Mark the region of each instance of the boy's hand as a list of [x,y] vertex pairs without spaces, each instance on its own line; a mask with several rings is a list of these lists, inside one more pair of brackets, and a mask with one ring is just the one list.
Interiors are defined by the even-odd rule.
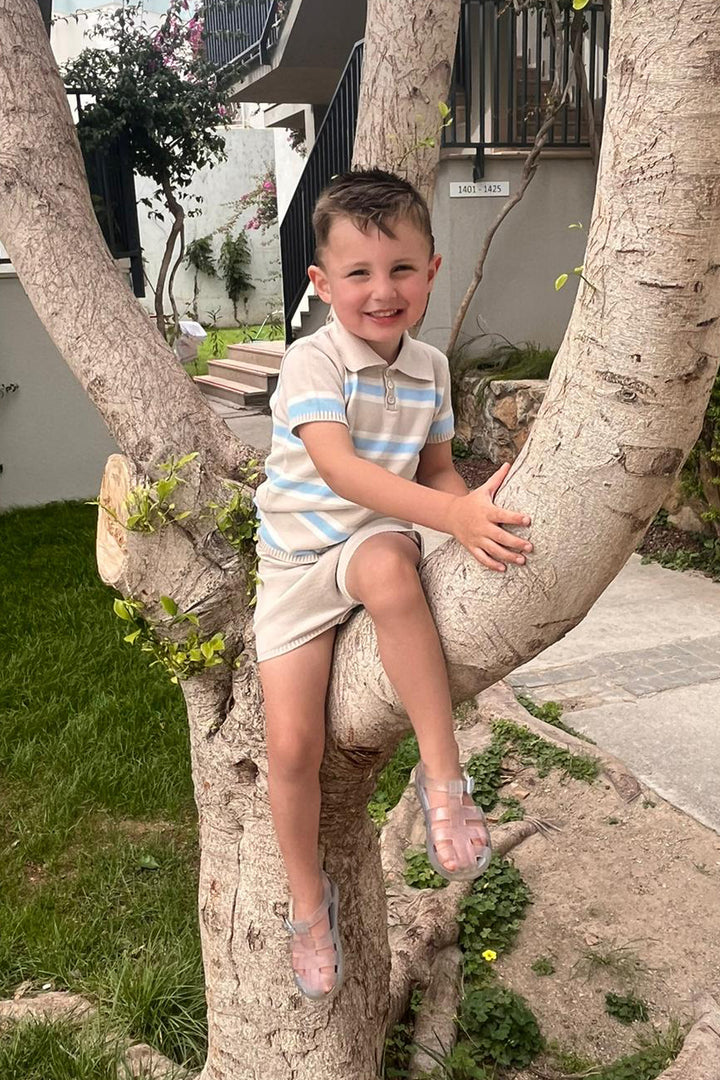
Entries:
[[506,463],[501,466],[482,486],[466,495],[457,497],[452,504],[449,519],[449,530],[462,545],[482,564],[497,571],[504,571],[506,562],[525,564],[525,553],[532,551],[532,543],[503,529],[501,523],[523,526],[527,526],[531,523],[528,515],[507,510],[494,504],[494,497],[509,471],[510,465]]

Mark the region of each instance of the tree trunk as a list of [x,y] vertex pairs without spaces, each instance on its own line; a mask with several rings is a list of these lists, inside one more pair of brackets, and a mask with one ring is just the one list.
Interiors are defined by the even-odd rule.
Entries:
[[[447,99],[454,58],[460,13],[460,0],[438,0],[428,3],[398,4],[390,0],[368,0],[368,6],[358,120],[354,144],[353,165],[375,166],[404,174],[419,188],[431,207],[439,156],[442,119],[437,105]],[[433,145],[419,145],[422,141],[432,139]]]
[[155,292],[155,313],[157,329],[166,338],[164,307],[165,285],[167,279],[173,254],[178,237],[181,237],[181,252],[173,270],[170,283],[169,294],[173,316],[175,332],[177,330],[178,314],[172,289],[172,282],[176,268],[182,258],[183,250],[182,240],[185,214],[175,195],[167,178],[162,184],[162,188],[166,206],[173,218],[173,222],[167,238],[159,271]]
[[[293,987],[281,917],[286,909],[286,884],[269,814],[262,713],[245,597],[246,571],[206,513],[209,500],[221,501],[226,478],[238,479],[248,453],[213,415],[152,328],[112,264],[94,220],[65,93],[53,63],[36,0],[0,0],[0,235],[32,302],[54,341],[107,422],[129,463],[123,485],[150,474],[170,455],[198,451],[177,502],[192,515],[151,535],[128,532],[114,572],[124,591],[141,599],[159,634],[172,632],[157,600],[164,593],[198,614],[203,633],[224,632],[228,659],[241,666],[216,668],[185,683],[202,848],[199,903],[211,1042],[203,1080],[376,1080],[390,1001],[391,973],[395,1014],[428,965],[413,967],[401,946],[414,938],[415,909],[407,908],[407,926],[390,941],[378,840],[364,808],[379,772],[409,723],[380,665],[372,624],[363,611],[339,631],[328,697],[321,837],[325,866],[340,885],[347,981],[330,1006],[304,1001]],[[585,271],[594,288],[582,285],[541,413],[499,501],[530,512],[535,553],[526,567],[490,574],[453,542],[425,561],[421,577],[442,638],[455,701],[465,699],[543,649],[579,622],[628,557],[697,437],[717,365],[720,292],[720,165],[714,150],[719,141],[720,23],[717,0],[656,1],[615,0],[606,125]],[[420,67],[408,38],[384,23],[386,61],[395,79]],[[368,69],[364,101],[371,100],[370,73],[384,71],[377,57]],[[425,39],[420,6],[406,20]],[[382,116],[383,134],[395,121],[395,110]]]

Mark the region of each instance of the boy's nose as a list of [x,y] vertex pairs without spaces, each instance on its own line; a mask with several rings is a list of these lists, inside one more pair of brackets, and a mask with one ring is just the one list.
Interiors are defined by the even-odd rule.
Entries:
[[384,299],[395,298],[397,294],[396,285],[394,281],[389,277],[376,277],[374,283],[373,294],[373,298],[377,300]]

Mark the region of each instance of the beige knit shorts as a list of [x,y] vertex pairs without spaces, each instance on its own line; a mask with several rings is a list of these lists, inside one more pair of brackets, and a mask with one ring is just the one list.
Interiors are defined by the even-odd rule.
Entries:
[[314,563],[293,564],[266,554],[261,556],[258,569],[260,580],[254,617],[257,657],[260,662],[297,648],[331,627],[347,620],[355,608],[362,605],[347,592],[345,578],[350,559],[359,546],[372,536],[386,532],[408,533],[415,541],[423,554],[422,536],[409,523],[389,518],[378,518],[359,528],[348,540],[328,548]]

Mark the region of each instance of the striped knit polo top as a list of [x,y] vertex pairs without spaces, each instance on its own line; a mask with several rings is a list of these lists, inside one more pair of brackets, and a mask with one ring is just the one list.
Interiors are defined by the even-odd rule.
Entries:
[[271,451],[265,462],[266,479],[257,490],[255,500],[260,519],[258,552],[296,564],[314,562],[327,548],[347,540],[357,528],[383,516],[337,495],[321,478],[296,431],[299,425],[314,421],[339,422],[348,427],[357,455],[411,481],[416,477],[420,452],[427,443],[439,443],[453,438],[454,430],[448,360],[441,351],[404,333],[397,359],[390,366],[362,339],[350,333],[336,319],[313,334],[291,344],[282,361],[277,389],[270,400],[273,422]]

